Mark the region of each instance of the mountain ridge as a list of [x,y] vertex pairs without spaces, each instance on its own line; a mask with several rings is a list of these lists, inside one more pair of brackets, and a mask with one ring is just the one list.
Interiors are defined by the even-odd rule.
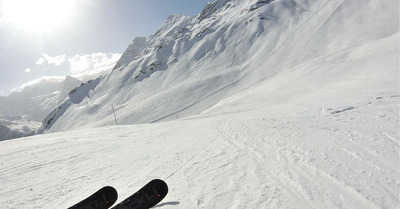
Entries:
[[[283,71],[317,58],[362,45],[374,40],[392,35],[399,30],[395,22],[383,26],[380,22],[389,22],[394,11],[389,8],[390,1],[379,2],[372,0],[362,3],[342,0],[328,1],[308,1],[302,0],[280,1],[216,1],[209,3],[199,15],[192,17],[181,15],[171,15],[156,34],[143,38],[135,38],[111,73],[101,77],[98,86],[90,91],[87,96],[81,103],[72,105],[52,122],[51,129],[42,129],[42,132],[54,132],[79,128],[112,125],[114,121],[111,111],[111,106],[115,107],[117,118],[121,124],[146,123],[196,114],[212,106],[222,99],[276,75]],[[387,8],[391,11],[385,14],[374,17],[380,11]],[[359,8],[357,13],[352,12],[353,8]],[[49,120],[42,122],[49,125]],[[365,33],[369,35],[358,38]],[[366,17],[359,20],[360,15]],[[370,24],[366,25],[367,20]]]
[[0,140],[5,140],[34,135],[39,128],[41,123],[54,108],[63,103],[70,91],[81,83],[81,81],[70,76],[67,76],[63,78],[41,78],[43,79],[33,81],[23,86],[21,91],[12,93],[6,97],[0,97]]

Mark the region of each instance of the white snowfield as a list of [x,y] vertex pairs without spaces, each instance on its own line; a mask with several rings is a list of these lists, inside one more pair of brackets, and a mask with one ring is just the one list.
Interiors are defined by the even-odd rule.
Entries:
[[[115,71],[82,87],[85,91],[76,92],[89,97],[73,97],[63,107],[64,114],[58,118],[47,134],[0,142],[0,208],[68,208],[107,184],[117,188],[120,201],[129,196],[150,180],[156,178],[164,179],[169,186],[169,193],[157,207],[165,209],[210,208],[316,208],[360,209],[379,208],[395,209],[400,207],[400,131],[399,48],[400,42],[398,1],[372,0],[361,1],[347,0],[312,1],[294,0],[258,1],[230,1],[231,7],[224,6],[222,0],[206,6],[210,12],[216,12],[217,16],[203,14],[203,21],[233,21],[231,28],[219,29],[219,35],[230,34],[239,39],[229,40],[211,33],[194,43],[188,53],[195,53],[199,43],[210,43],[202,46],[212,47],[212,53],[198,60],[183,54],[169,61],[179,66],[197,65],[183,75],[184,70],[160,65],[166,69],[151,73],[140,81],[134,81],[137,60],[124,64],[129,56],[125,56]],[[261,42],[254,35],[256,46],[237,37],[246,37],[246,25],[259,21],[257,27],[266,30],[259,34]],[[110,107],[115,102],[122,102],[115,112],[122,124],[137,121],[145,124],[95,127],[114,123]],[[143,39],[134,39],[138,42],[130,52],[138,53],[145,44]],[[61,132],[63,125],[76,130]],[[283,35],[279,32],[277,23],[283,24]],[[128,88],[126,83],[111,83],[122,79],[130,83]],[[249,50],[240,54],[235,47]],[[181,22],[193,21],[176,17]],[[165,28],[158,32],[168,34]],[[165,100],[169,94],[176,97]],[[110,96],[105,91],[115,92]],[[221,61],[211,58],[215,55]]]

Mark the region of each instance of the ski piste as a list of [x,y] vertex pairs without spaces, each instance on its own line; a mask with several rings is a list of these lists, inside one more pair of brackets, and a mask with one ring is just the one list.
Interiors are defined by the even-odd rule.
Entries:
[[144,186],[138,191],[121,202],[112,208],[113,209],[148,209],[156,205],[167,195],[168,191],[168,187],[166,183],[162,180],[158,179],[154,179]]
[[116,201],[118,197],[117,191],[112,187],[110,186],[105,186],[90,196],[80,202],[69,208],[67,209],[107,209],[111,207]]

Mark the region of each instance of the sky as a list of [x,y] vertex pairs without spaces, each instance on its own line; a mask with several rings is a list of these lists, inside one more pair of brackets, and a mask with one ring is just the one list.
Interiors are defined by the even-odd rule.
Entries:
[[46,77],[57,77],[69,75],[86,78],[82,75],[93,74],[111,68],[135,37],[148,36],[155,33],[165,21],[169,15],[175,14],[198,15],[210,0],[0,0],[0,96],[8,95],[13,91],[19,91],[24,84]]

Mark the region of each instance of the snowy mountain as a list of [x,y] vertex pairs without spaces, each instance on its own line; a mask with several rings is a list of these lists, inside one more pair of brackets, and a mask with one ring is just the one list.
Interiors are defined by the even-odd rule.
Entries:
[[51,111],[53,109],[62,103],[67,98],[68,94],[72,89],[81,84],[79,80],[69,76],[62,79],[60,78],[43,78],[32,82],[25,85],[21,92],[14,92],[6,97],[0,97],[0,124],[1,128],[0,135],[1,140],[20,137],[34,134],[40,126],[40,124]]
[[28,84],[19,92],[12,92],[9,96],[5,97],[0,97],[0,114],[5,115],[10,115],[14,116],[25,115],[28,119],[38,121],[42,121],[49,113],[55,107],[63,102],[67,97],[69,92],[73,89],[81,84],[79,80],[70,76],[68,76],[63,79],[59,78],[44,78],[39,81],[33,81],[32,84]]
[[[118,190],[118,202],[129,196],[151,179],[158,178],[165,180],[169,186],[169,194],[157,207],[168,209],[185,208],[327,208],[394,209],[400,206],[399,160],[400,144],[400,119],[399,60],[400,50],[399,1],[385,0],[327,0],[277,0],[273,1],[239,0],[217,0],[208,4],[200,15],[193,17],[178,15],[170,16],[161,29],[151,36],[134,39],[112,72],[82,85],[69,92],[67,99],[49,114],[42,125],[42,131],[48,133],[25,138],[0,142],[0,195],[0,208],[67,208],[82,200],[103,186],[110,185]],[[112,107],[114,107],[119,125],[115,125]]]
[[135,38],[114,68],[113,72],[100,78],[86,95],[81,102],[59,106],[60,111],[48,117],[43,123],[42,132],[53,132],[110,125],[115,124],[112,110],[114,104],[118,122],[122,124],[145,123],[178,118],[199,113],[226,97],[286,71],[321,58],[357,48],[394,35],[398,32],[398,20],[392,18],[398,14],[390,1],[380,1],[354,2],[339,0],[331,1],[301,0],[259,1],[219,0],[208,4],[200,15],[192,17],[181,15],[173,15],[168,18],[163,26],[152,36],[139,38]]
[[1,116],[0,114],[0,141],[3,140],[13,139],[23,137],[34,135],[39,127],[41,123],[37,121],[33,121],[26,118],[26,116]]

